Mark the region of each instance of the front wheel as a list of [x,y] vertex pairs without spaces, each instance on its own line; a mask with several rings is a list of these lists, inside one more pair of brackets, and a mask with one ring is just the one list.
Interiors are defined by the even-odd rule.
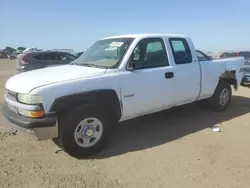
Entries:
[[111,126],[104,111],[97,107],[85,108],[81,108],[73,110],[59,121],[59,137],[55,140],[57,140],[56,144],[57,144],[66,152],[71,156],[77,158],[82,158],[89,157],[95,154],[101,150],[104,145]]
[[210,107],[213,111],[222,111],[226,110],[231,101],[232,92],[231,85],[227,82],[223,80],[221,80],[218,85],[212,97],[207,101]]

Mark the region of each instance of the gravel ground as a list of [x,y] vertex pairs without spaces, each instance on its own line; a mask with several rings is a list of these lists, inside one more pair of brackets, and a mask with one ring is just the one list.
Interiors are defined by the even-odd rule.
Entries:
[[[250,184],[250,149],[249,145],[250,141],[250,99],[250,89],[241,87],[239,91],[235,93],[228,111],[220,113],[214,113],[206,110],[194,104],[184,106],[125,122],[117,125],[114,136],[105,150],[92,159],[84,160],[77,160],[60,151],[51,141],[38,142],[32,136],[19,132],[11,132],[0,115],[0,187],[16,187],[32,188],[37,187],[41,188],[48,187],[52,188],[59,187],[100,187],[104,188],[111,187],[138,187],[142,188],[147,187],[154,188],[163,187],[184,188],[188,187],[193,188],[217,187],[224,188],[248,188]],[[4,84],[8,77],[15,72],[14,60],[0,60],[0,107],[3,101]],[[210,128],[214,125],[221,127],[221,132],[215,132]]]

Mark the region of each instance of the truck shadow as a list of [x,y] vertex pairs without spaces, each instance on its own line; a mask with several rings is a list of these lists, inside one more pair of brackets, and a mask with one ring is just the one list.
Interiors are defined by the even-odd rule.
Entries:
[[124,154],[130,152],[142,150],[158,146],[185,136],[213,126],[240,116],[241,116],[250,112],[250,98],[239,96],[232,96],[232,101],[230,106],[227,111],[223,112],[212,112],[200,106],[196,103],[186,105],[179,107],[174,108],[161,112],[135,119],[124,122],[118,124],[113,133],[113,137],[110,138],[108,147],[94,157],[94,159],[101,159]]

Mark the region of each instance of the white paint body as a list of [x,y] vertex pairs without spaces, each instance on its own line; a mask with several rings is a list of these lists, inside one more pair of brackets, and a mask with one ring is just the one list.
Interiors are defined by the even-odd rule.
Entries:
[[[57,66],[23,73],[14,76],[9,79],[6,84],[6,89],[19,93],[30,94],[37,94],[41,96],[43,100],[43,106],[47,114],[54,100],[59,97],[82,92],[103,89],[113,89],[117,94],[119,99],[123,104],[121,121],[170,108],[176,106],[196,101],[201,99],[208,98],[212,96],[218,83],[220,75],[229,70],[235,70],[236,74],[237,88],[239,87],[243,74],[242,69],[244,65],[244,58],[238,58],[223,59],[199,62],[197,58],[194,46],[190,38],[185,36],[179,35],[153,34],[144,34],[140,35],[125,35],[112,37],[114,38],[125,37],[131,37],[135,38],[125,55],[121,63],[117,69],[103,69],[91,67],[86,67],[74,65]],[[126,70],[126,65],[131,54],[138,42],[143,38],[161,37],[164,41],[169,61],[170,66],[144,69],[130,71]],[[193,62],[188,64],[175,65],[173,54],[168,39],[170,37],[180,37],[186,39],[191,50]],[[173,72],[175,76],[171,79],[165,79],[165,72]]]

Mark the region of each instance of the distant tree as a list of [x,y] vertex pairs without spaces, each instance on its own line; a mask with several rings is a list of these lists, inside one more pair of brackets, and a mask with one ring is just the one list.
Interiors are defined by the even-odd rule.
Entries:
[[6,47],[5,50],[6,52],[11,54],[17,50],[11,47]]
[[18,47],[17,50],[21,50],[22,51],[26,49],[25,47]]

